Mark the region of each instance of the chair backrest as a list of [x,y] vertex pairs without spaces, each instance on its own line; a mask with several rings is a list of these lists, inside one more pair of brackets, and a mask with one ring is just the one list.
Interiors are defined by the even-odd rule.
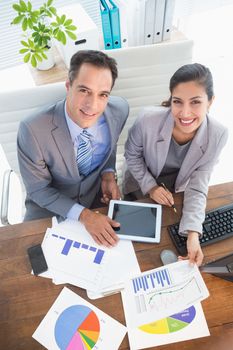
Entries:
[[120,186],[122,182],[122,171],[124,159],[124,145],[127,138],[128,131],[136,119],[140,109],[146,106],[154,105],[160,105],[162,101],[168,99],[169,95],[169,81],[174,72],[181,66],[192,62],[192,58],[193,40],[184,40],[180,41],[165,42],[158,44],[126,48],[118,50],[110,50],[105,52],[116,59],[118,64],[119,76],[113,89],[112,94],[124,97],[128,100],[130,107],[130,114],[124,129],[118,142],[117,161],[116,165],[118,175]]
[[[136,119],[139,109],[145,106],[152,105],[158,105],[165,99],[169,97],[168,85],[170,77],[180,66],[191,62],[193,42],[190,40],[184,40],[144,46],[119,49],[106,51],[107,54],[115,58],[118,64],[119,76],[114,87],[112,94],[124,97],[128,100],[130,107],[130,114],[127,122],[118,142],[117,159],[117,169],[120,186],[122,182],[122,169],[124,158],[124,144],[126,140],[129,128]],[[12,169],[19,173],[16,148],[16,139],[19,122],[39,108],[53,103],[65,97],[65,87],[64,82],[60,83],[39,86],[19,91],[0,93],[0,141],[6,154],[8,160]]]
[[22,189],[19,177],[17,175],[11,168],[8,162],[5,154],[0,143],[0,226],[22,222],[23,216],[22,212],[23,208],[23,200]]

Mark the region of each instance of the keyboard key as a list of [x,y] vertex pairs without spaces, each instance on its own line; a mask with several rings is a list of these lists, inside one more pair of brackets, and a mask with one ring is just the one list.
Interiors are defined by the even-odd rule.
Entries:
[[[203,224],[203,235],[200,239],[201,246],[203,246],[215,243],[221,240],[226,239],[233,236],[233,202],[232,204],[220,207],[213,210],[207,213],[206,214],[205,222]],[[179,224],[175,224],[168,227],[168,230],[173,242],[177,249],[179,253],[183,255],[187,253],[186,246],[186,238],[181,236],[178,234]]]

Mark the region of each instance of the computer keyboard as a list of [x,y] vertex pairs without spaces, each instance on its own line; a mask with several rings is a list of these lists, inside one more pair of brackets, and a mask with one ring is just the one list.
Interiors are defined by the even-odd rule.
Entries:
[[[203,235],[201,239],[200,237],[200,242],[201,246],[204,246],[215,243],[222,240],[229,238],[233,236],[233,202],[232,204],[220,207],[210,211],[206,215],[205,220],[203,224]],[[169,234],[178,252],[182,255],[187,254],[186,246],[186,242],[187,238],[183,237],[178,234],[179,223],[177,223],[168,227]]]

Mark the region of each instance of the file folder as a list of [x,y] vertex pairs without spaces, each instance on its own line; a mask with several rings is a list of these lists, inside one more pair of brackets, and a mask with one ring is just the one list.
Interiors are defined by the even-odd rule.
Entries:
[[114,50],[116,48],[121,48],[121,33],[120,24],[119,9],[116,5],[113,0],[106,0],[108,1],[108,5],[110,17],[111,29],[112,38],[113,46]]
[[105,0],[100,0],[100,10],[101,14],[102,28],[104,41],[104,45],[106,50],[113,49],[113,43],[112,39],[111,26],[109,9]]
[[166,0],[155,0],[155,7],[154,26],[154,30],[153,43],[157,43],[162,41],[163,39],[163,28],[164,24],[165,6]]
[[120,27],[121,43],[121,47],[128,47],[129,45],[129,37],[128,33],[129,31],[128,24],[130,20],[130,16],[133,14],[130,14],[130,9],[128,4],[123,0],[114,0],[119,10]]
[[154,31],[155,10],[155,6],[156,0],[146,0],[145,5],[145,12],[144,37],[144,44],[151,44],[153,43]]
[[147,0],[135,0],[135,6],[136,10],[135,15],[135,27],[134,29],[136,33],[137,37],[137,45],[144,45],[145,41],[145,1]]
[[175,5],[175,0],[166,0],[165,9],[164,19],[163,32],[163,40],[169,40],[171,36],[172,24],[173,20],[173,16]]

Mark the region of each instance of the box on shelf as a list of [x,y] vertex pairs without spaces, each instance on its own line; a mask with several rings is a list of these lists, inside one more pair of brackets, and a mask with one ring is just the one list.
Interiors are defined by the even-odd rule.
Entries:
[[99,34],[98,29],[96,25],[83,8],[80,4],[71,5],[59,8],[58,15],[65,14],[67,18],[73,19],[73,23],[77,28],[75,33],[77,36],[76,42],[67,37],[67,41],[66,46],[60,43],[56,43],[59,51],[68,69],[69,68],[70,60],[73,54],[79,50],[90,49],[99,50]]

